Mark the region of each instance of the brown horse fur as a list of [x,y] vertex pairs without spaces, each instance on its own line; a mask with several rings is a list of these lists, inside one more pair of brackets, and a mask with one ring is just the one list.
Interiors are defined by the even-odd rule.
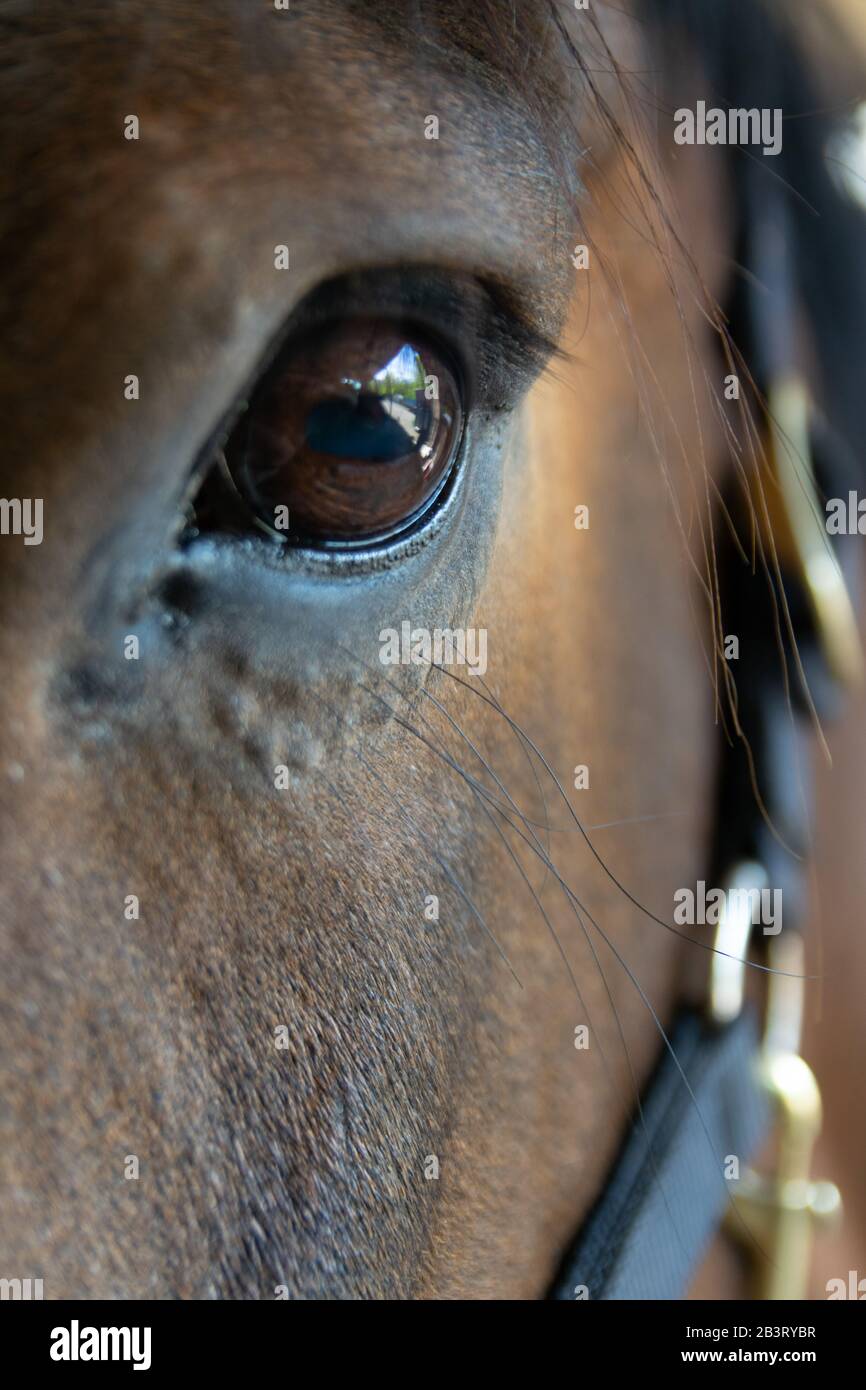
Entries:
[[[59,4],[5,6],[3,255],[8,291],[2,320],[3,495],[44,498],[44,544],[2,538],[2,1130],[2,1274],[44,1278],[46,1297],[538,1297],[603,1178],[661,1041],[653,1020],[601,934],[573,911],[545,860],[548,855],[669,1021],[687,947],[633,909],[577,833],[554,783],[514,728],[528,731],[588,825],[625,821],[592,834],[605,865],[657,914],[705,868],[716,741],[703,568],[708,488],[727,469],[718,404],[721,369],[707,303],[725,296],[732,256],[731,193],[709,150],[684,150],[643,184],[634,156],[655,158],[624,82],[606,75],[602,38],[577,12],[566,20],[583,74],[545,5],[293,2],[288,13],[238,0]],[[444,524],[384,565],[327,566],[228,541],[177,548],[193,461],[306,293],[335,276],[409,266],[482,282],[529,334],[563,348],[529,391],[525,353],[473,343],[484,369],[464,448],[462,491]],[[402,622],[487,628],[491,658],[486,682],[378,662],[378,633]],[[604,32],[623,69],[647,67],[643,30],[617,15]],[[576,242],[591,246],[591,276],[571,264]],[[274,245],[291,247],[290,271],[274,270]],[[571,790],[575,765],[589,765],[589,789]],[[122,138],[126,114],[140,117],[140,139]],[[123,659],[127,634],[140,637],[140,660]],[[439,141],[423,139],[428,113],[440,117]],[[140,377],[140,400],[124,399],[126,375]],[[289,766],[289,790],[274,788],[275,765]],[[574,529],[575,506],[589,506],[589,530]],[[573,1045],[580,1024],[591,1026],[588,1051]]]

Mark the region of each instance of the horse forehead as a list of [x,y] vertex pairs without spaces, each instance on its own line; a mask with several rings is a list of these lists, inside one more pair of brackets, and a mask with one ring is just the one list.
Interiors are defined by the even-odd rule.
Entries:
[[[264,301],[260,332],[273,331],[307,288],[349,267],[430,261],[506,283],[550,338],[564,317],[570,282],[569,242],[575,207],[570,174],[560,179],[557,163],[567,127],[559,89],[533,13],[521,18],[517,43],[498,42],[463,0],[447,0],[419,21],[414,5],[397,0],[377,10],[340,0],[285,12],[222,0],[202,12],[194,3],[85,4],[73,28],[62,5],[50,2],[11,30],[0,87],[5,111],[15,110],[15,158],[0,179],[0,227],[9,286],[3,337],[17,340],[36,371],[50,367],[68,381],[76,366],[56,359],[70,339],[66,327],[86,300],[94,322],[106,312],[107,290],[117,290],[112,329],[137,319],[139,342],[155,339],[184,312],[198,334],[209,318],[231,319],[240,304]],[[273,246],[289,244],[293,258],[290,295],[274,295]],[[140,140],[124,139],[125,115],[139,116]],[[431,113],[440,119],[439,139],[425,138],[425,121]],[[62,274],[44,273],[62,258]]]
[[[67,0],[44,0],[39,8],[0,19],[10,60],[3,80],[19,76],[33,84],[43,55],[78,59],[64,70],[63,94],[81,92],[95,72],[120,76],[131,90],[145,88],[161,77],[170,79],[192,100],[203,82],[211,99],[203,113],[207,117],[231,95],[231,86],[243,71],[270,72],[283,79],[289,59],[294,77],[300,76],[313,56],[322,81],[339,72],[341,105],[350,103],[356,90],[371,86],[370,58],[397,65],[417,79],[426,75],[467,75],[478,84],[537,104],[541,96],[554,96],[558,76],[550,66],[553,10],[545,3],[506,7],[497,0],[443,0],[423,9],[418,0],[384,0],[376,7],[363,0],[295,0],[278,9],[280,0],[254,7],[245,0],[211,0],[204,14],[197,0],[79,0],[72,25]],[[62,92],[54,94],[54,110]]]
[[[205,21],[193,0],[93,4],[88,0],[76,11],[83,21],[69,27],[61,0],[49,0],[39,13],[8,26],[4,47],[8,58],[0,77],[6,111],[14,109],[17,153],[6,187],[13,203],[27,190],[73,184],[84,201],[98,204],[99,180],[121,184],[130,153],[122,138],[127,113],[137,115],[144,129],[137,154],[146,177],[149,154],[164,164],[182,156],[191,193],[195,190],[194,162],[203,181],[222,152],[236,177],[259,163],[275,182],[287,169],[326,184],[331,177],[349,184],[351,171],[378,153],[381,182],[395,166],[405,181],[404,195],[411,204],[412,187],[431,178],[452,184],[465,177],[463,193],[475,195],[502,179],[503,207],[537,219],[540,204],[571,204],[578,185],[573,156],[573,82],[565,79],[562,49],[551,51],[537,18],[545,7],[533,7],[502,35],[478,20],[478,12],[497,14],[492,0],[440,0],[433,15],[417,16],[414,0],[390,0],[377,10],[345,0],[324,0],[308,9],[279,11],[236,0],[215,0]],[[425,124],[433,115],[442,127],[433,134]],[[433,212],[428,188],[424,212]],[[39,89],[39,102],[24,99]]]

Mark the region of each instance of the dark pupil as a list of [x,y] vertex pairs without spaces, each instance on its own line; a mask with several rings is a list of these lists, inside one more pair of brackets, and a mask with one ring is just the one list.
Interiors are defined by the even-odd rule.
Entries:
[[404,344],[389,364],[365,385],[344,377],[342,384],[352,392],[352,397],[324,401],[314,406],[307,417],[305,435],[307,445],[320,453],[375,462],[391,462],[421,448],[427,443],[433,420],[433,412],[425,396],[424,370],[420,357],[409,344]]

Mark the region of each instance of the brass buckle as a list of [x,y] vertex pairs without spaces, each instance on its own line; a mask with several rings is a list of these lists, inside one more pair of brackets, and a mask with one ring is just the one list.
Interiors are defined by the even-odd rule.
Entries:
[[[754,1261],[755,1297],[766,1300],[802,1300],[807,1294],[814,1230],[839,1218],[842,1198],[835,1184],[810,1180],[813,1149],[821,1127],[821,1095],[816,1078],[800,1053],[804,990],[804,956],[802,940],[797,933],[784,933],[770,940],[767,963],[782,973],[769,975],[765,1031],[756,1064],[760,1081],[770,1098],[776,1117],[775,1157],[772,1172],[764,1175],[750,1169],[734,1184],[733,1199],[737,1213],[729,1212],[724,1228],[746,1248]],[[723,907],[714,944],[728,956],[713,956],[708,1012],[718,1025],[730,1021],[742,1007],[745,989],[745,951],[751,924]],[[745,887],[760,887],[761,865],[740,864],[729,881]]]

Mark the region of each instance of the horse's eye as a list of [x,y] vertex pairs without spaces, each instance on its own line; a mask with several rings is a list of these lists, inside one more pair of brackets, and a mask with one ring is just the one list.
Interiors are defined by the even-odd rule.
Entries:
[[462,418],[461,392],[456,372],[424,334],[387,321],[354,319],[316,332],[287,347],[255,389],[223,449],[225,470],[255,522],[280,538],[302,544],[356,544],[390,536],[412,525],[429,508],[447,480],[458,449]]

